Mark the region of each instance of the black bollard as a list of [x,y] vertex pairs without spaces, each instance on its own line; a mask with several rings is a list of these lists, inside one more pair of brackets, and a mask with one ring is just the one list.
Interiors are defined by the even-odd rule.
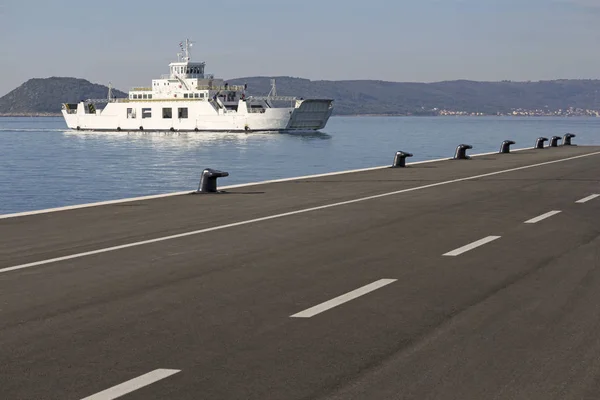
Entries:
[[558,141],[562,139],[558,136],[552,136],[550,140],[549,148],[550,147],[558,147]]
[[499,153],[510,153],[510,146],[515,144],[515,142],[511,140],[506,140],[502,142],[501,147]]
[[407,157],[411,157],[414,155],[413,154],[406,152],[401,151],[397,151],[395,155],[393,165],[392,167],[405,167],[406,159]]
[[206,193],[213,193],[217,192],[217,178],[222,177],[226,177],[230,174],[228,172],[220,171],[208,168],[203,170],[197,192]]
[[539,137],[536,141],[535,148],[538,149],[543,149],[544,147],[544,142],[548,141],[548,139],[544,137]]
[[568,146],[572,145],[571,140],[572,138],[576,137],[576,135],[571,133],[568,133],[563,136],[563,146]]
[[467,159],[471,158],[470,157],[466,155],[466,150],[474,148],[470,145],[466,144],[461,144],[457,146],[454,158],[456,160]]

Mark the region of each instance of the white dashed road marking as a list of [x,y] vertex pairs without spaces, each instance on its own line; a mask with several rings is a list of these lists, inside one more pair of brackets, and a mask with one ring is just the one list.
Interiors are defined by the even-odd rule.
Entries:
[[584,198],[577,201],[575,202],[580,204],[585,203],[594,199],[600,197],[600,194],[594,194]]
[[81,400],[112,400],[120,397],[146,386],[180,372],[180,370],[166,369],[157,369],[148,373],[115,386],[85,398]]
[[309,318],[335,307],[369,293],[373,291],[388,285],[396,281],[396,279],[382,279],[372,283],[325,302],[293,315],[290,316],[293,318]]
[[501,238],[501,236],[489,236],[464,246],[456,249],[447,253],[443,254],[443,256],[457,256],[464,253],[486,244]]
[[555,215],[559,214],[562,211],[554,210],[556,211],[551,211],[531,219],[527,221],[524,222],[528,224],[533,224],[539,222]]

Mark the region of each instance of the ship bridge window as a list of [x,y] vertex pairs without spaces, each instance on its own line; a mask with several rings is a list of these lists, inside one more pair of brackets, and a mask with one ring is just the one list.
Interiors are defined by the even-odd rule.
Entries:
[[171,119],[172,117],[172,108],[163,108],[162,111],[162,115],[164,119]]
[[187,119],[188,117],[188,108],[178,108],[178,118],[183,119]]
[[151,118],[151,108],[142,108],[142,119],[149,118]]

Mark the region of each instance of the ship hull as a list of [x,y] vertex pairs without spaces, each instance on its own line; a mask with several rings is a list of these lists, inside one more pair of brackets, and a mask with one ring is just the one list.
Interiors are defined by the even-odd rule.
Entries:
[[62,112],[69,129],[97,131],[209,131],[213,132],[260,131],[306,131],[323,129],[331,115],[332,109],[331,100],[298,100],[293,107],[277,108],[264,107],[257,113],[243,100],[230,109],[205,101],[129,101],[125,99],[109,102],[101,111],[92,103],[64,104]]

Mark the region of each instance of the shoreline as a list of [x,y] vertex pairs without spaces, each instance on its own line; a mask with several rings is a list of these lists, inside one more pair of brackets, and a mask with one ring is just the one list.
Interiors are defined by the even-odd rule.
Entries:
[[63,115],[60,113],[0,113],[0,117],[60,117]]
[[[331,117],[436,117],[445,118],[454,117],[452,118],[461,117],[475,117],[479,118],[484,117],[504,117],[508,118],[523,117],[537,117],[560,118],[579,118],[583,117],[588,118],[600,118],[599,116],[583,115],[495,115],[491,114],[487,115],[417,115],[395,114],[341,114],[335,115],[335,114]],[[29,118],[36,117],[62,117],[62,113],[0,113],[0,118],[7,117],[7,118],[14,117],[25,117]]]

